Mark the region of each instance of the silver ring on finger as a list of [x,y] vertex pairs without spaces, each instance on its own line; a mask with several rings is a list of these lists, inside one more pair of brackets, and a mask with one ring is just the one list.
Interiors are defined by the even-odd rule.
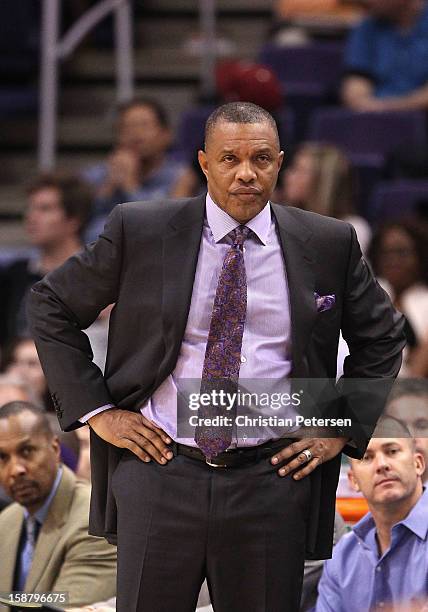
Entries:
[[313,455],[310,449],[304,449],[300,454],[305,456],[306,460],[306,463],[310,462],[313,457]]

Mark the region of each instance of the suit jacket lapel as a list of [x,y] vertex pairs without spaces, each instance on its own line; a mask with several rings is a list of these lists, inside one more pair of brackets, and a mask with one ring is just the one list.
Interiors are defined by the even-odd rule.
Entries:
[[297,222],[285,206],[271,204],[277,223],[284,256],[289,289],[290,303],[292,349],[292,362],[293,366],[292,373],[294,377],[307,377],[307,369],[304,365],[302,358],[316,319],[317,312],[314,294],[315,290],[314,253],[310,243],[312,232]]
[[63,474],[57,491],[53,499],[47,515],[39,533],[32,563],[25,585],[26,591],[35,591],[41,580],[46,567],[51,559],[54,550],[58,542],[61,528],[67,519],[72,501],[75,478],[67,468],[63,467]]
[[180,208],[177,214],[169,223],[163,240],[163,293],[162,312],[166,349],[171,353],[166,358],[176,360],[187,321],[197,263],[205,212],[205,195],[188,201],[184,207]]
[[23,509],[16,504],[16,511],[9,518],[9,527],[3,531],[1,535],[2,541],[2,558],[0,564],[0,591],[7,591],[12,590],[15,568],[17,560],[18,550],[23,523],[24,516]]

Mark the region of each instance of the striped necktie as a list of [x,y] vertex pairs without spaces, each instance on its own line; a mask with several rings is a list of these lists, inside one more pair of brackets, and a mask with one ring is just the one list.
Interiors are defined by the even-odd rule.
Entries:
[[33,516],[28,516],[25,521],[25,527],[26,537],[24,546],[21,555],[21,562],[19,580],[19,586],[18,590],[23,590],[28,574],[30,570],[34,554],[35,547],[36,543],[38,522]]

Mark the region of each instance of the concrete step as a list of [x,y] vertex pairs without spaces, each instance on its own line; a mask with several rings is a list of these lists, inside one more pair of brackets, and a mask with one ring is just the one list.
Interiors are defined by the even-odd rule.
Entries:
[[[61,114],[59,118],[58,129],[58,146],[65,148],[75,148],[85,150],[107,149],[111,144],[113,132],[114,119],[115,95],[114,88],[108,86],[100,88],[76,86],[65,88],[61,96],[60,107]],[[150,97],[160,101],[165,107],[171,120],[172,127],[175,128],[182,112],[196,101],[197,87],[185,86],[150,85],[152,86],[137,87],[135,92],[136,96]],[[37,140],[37,119],[26,118],[8,120],[0,123],[0,130],[2,134],[1,148],[30,148],[35,149]]]
[[[83,115],[89,115],[96,118],[97,123],[102,124],[103,132],[107,129],[112,133],[115,115],[116,99],[116,93],[114,85],[104,85],[92,86],[76,84],[77,85],[67,85],[62,88],[60,103],[60,111],[63,116],[72,117]],[[180,84],[155,83],[148,85],[136,85],[135,92],[136,97],[146,97],[158,100],[166,109],[172,126],[176,125],[182,111],[195,102],[198,91],[198,85]]]
[[[176,52],[185,51],[192,38],[199,36],[199,19],[195,17],[168,19],[164,17],[151,17],[138,23],[137,30],[139,44],[151,48],[175,48]],[[233,20],[229,18],[219,18],[217,24],[217,37],[221,40],[227,42],[229,46],[223,45],[224,49],[223,54],[245,56],[249,54],[253,55],[254,51],[258,49],[265,39],[269,28],[270,20],[262,18],[255,19],[249,13],[238,20]]]
[[[148,79],[162,81],[168,80],[179,81],[194,80],[198,78],[198,60],[185,54],[175,47],[162,47],[158,46],[154,48],[134,49],[134,63],[135,77],[137,82]],[[115,60],[113,51],[91,49],[87,48],[78,53],[67,65],[65,71],[67,81],[73,80],[90,80],[94,83],[107,80],[111,81],[115,80]],[[159,37],[156,38],[159,46]]]
[[[37,161],[35,153],[27,153],[11,153],[6,156],[2,156],[0,163],[0,186],[12,184],[26,184],[31,181],[32,177],[37,175]],[[90,165],[97,163],[105,157],[104,153],[100,152],[93,153],[75,152],[71,151],[67,153],[59,153],[57,157],[57,168],[66,172],[74,173],[78,174],[84,168]],[[0,211],[3,210],[0,202]]]

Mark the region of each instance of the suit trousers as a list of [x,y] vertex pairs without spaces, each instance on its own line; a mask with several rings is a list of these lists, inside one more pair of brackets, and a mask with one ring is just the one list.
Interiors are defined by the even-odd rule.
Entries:
[[182,455],[175,456],[165,467],[153,461],[145,464],[129,451],[125,451],[113,475],[112,486],[118,510],[118,559],[117,612],[194,612],[203,579],[207,580],[214,612],[297,612],[299,608],[304,563],[306,530],[310,504],[310,477],[297,481],[289,476],[281,478],[267,457],[254,464],[231,468],[215,467]]

